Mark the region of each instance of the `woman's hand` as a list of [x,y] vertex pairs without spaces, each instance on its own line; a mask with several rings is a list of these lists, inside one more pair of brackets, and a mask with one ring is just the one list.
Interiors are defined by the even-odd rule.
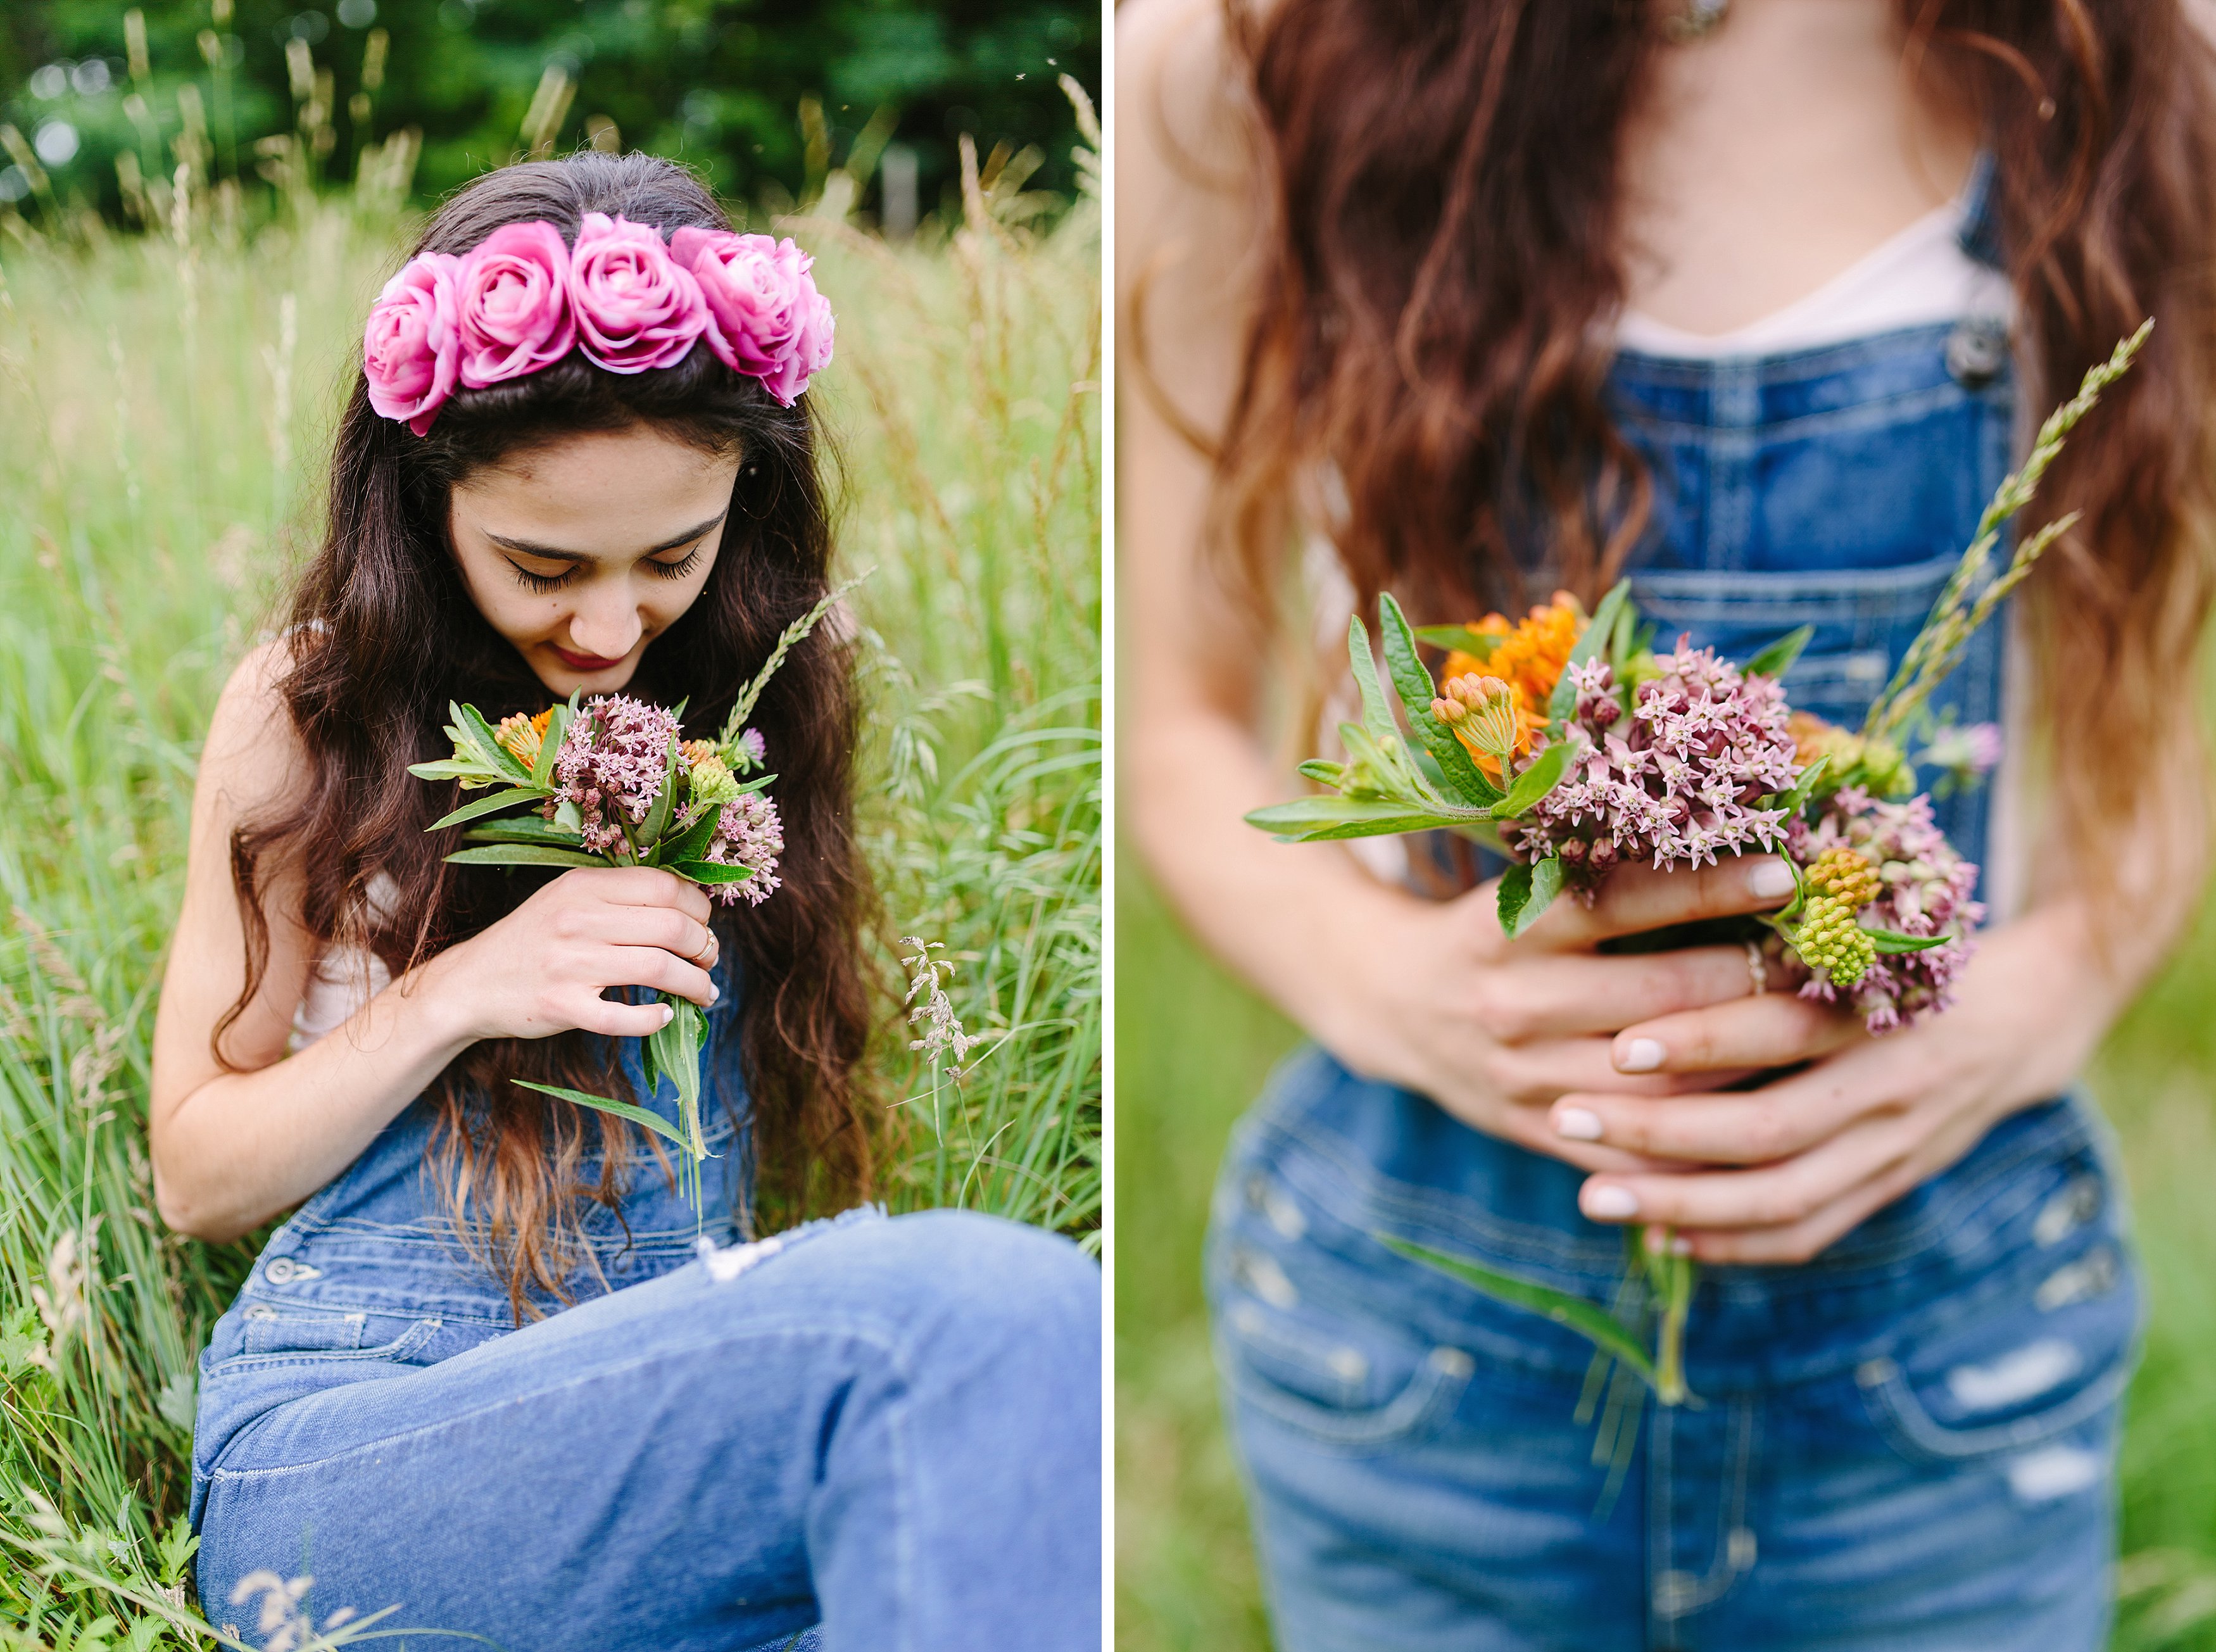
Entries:
[[1611,956],[1593,950],[1601,940],[1689,922],[1775,909],[1792,894],[1791,873],[1776,857],[1751,857],[1693,872],[1655,872],[1638,866],[1616,871],[1591,908],[1563,897],[1524,936],[1511,943],[1499,928],[1492,884],[1448,903],[1426,903],[1384,891],[1360,903],[1332,947],[1339,966],[1318,971],[1297,1011],[1327,1045],[1357,1070],[1422,1092],[1473,1127],[1589,1169],[1621,1172],[1662,1166],[1642,1149],[1616,1141],[1587,1142],[1560,1129],[1547,1110],[1566,1094],[1612,1096],[1627,1112],[1689,1088],[1714,1086],[1715,1073],[1625,1072],[1611,1057],[1614,1034],[1633,1022],[1668,1026],[1682,1015],[1752,996],[1748,953],[1739,945]]
[[1777,1065],[1794,1045],[1834,1051],[1803,1069],[1751,1092],[1638,1098],[1598,1088],[1561,1096],[1551,1112],[1556,1131],[1668,1163],[1647,1173],[1597,1174],[1581,1190],[1581,1208],[1594,1220],[1674,1228],[1689,1254],[1708,1263],[1795,1263],[1810,1260],[1874,1212],[1953,1164],[2006,1113],[2062,1090],[2090,1052],[2115,1008],[2115,994],[2092,966],[2067,906],[2045,909],[1983,937],[1952,1008],[1901,1032],[1872,1039],[1843,1013],[1779,996],[1664,1017],[1625,1029],[1615,1041],[1617,1064],[1688,1077],[1707,1066]]
[[710,926],[711,903],[701,888],[662,869],[630,867],[573,869],[533,894],[513,912],[434,961],[439,991],[466,995],[471,1039],[542,1038],[575,1028],[607,1036],[645,1037],[666,1025],[670,1011],[662,1004],[631,1005],[600,996],[607,987],[641,986],[689,999],[705,1008],[718,996],[708,973],[717,961],[719,946]]

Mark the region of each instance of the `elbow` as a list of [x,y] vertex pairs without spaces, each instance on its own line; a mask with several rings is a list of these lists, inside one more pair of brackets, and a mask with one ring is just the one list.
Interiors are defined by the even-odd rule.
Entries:
[[204,1199],[195,1197],[191,1190],[179,1186],[176,1177],[164,1174],[157,1159],[153,1170],[153,1199],[157,1214],[169,1230],[182,1236],[213,1244],[228,1243],[249,1230],[227,1212],[210,1207]]

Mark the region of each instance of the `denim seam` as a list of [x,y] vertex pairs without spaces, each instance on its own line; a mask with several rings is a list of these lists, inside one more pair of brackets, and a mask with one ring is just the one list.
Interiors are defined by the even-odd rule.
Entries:
[[1936,384],[1897,391],[1810,412],[1743,422],[1724,417],[1702,424],[1640,406],[1634,397],[1621,397],[1624,425],[1654,438],[1657,445],[1696,445],[1713,452],[1725,437],[1745,437],[1752,446],[1783,437],[1799,441],[1895,426],[1924,415],[1960,408],[1965,397],[1961,386],[1949,378]]
[[[1273,1134],[1294,1146],[1304,1148],[1329,1168],[1336,1168],[1363,1205],[1382,1214],[1407,1211],[1407,1219],[1431,1218],[1437,1226],[1476,1236],[1476,1242],[1587,1276],[1613,1278],[1622,1272],[1621,1241],[1573,1240],[1568,1247],[1547,1242],[1560,1237],[1559,1230],[1505,1224],[1487,1218],[1481,1205],[1464,1199],[1450,1205],[1448,1196],[1376,1174],[1357,1155],[1325,1143],[1345,1139],[1274,1115],[1249,1115],[1257,1134]],[[2083,1141],[2089,1137],[2074,1106],[2035,1128],[1955,1191],[1946,1209],[1925,1213],[1899,1237],[1868,1250],[1869,1270],[1919,1257],[1928,1252],[1934,1239],[1957,1225],[1961,1216],[2003,1176],[2075,1134]],[[1836,1290],[1844,1282],[1835,1279],[1785,1281],[1782,1276],[1809,1272],[1805,1269],[1764,1270],[1765,1285],[1774,1296],[1779,1291]],[[1362,1223],[1335,1209],[1333,1216],[1358,1230]],[[1860,1260],[1858,1252],[1842,1249],[1836,1262]],[[1586,1255],[1595,1259],[1590,1267],[1575,1264]],[[1599,1259],[1604,1255],[1609,1262],[1604,1273]]]
[[[272,1479],[334,1466],[353,1458],[397,1446],[510,1408],[522,1402],[539,1400],[611,1378],[635,1374],[670,1359],[707,1352],[724,1344],[815,1337],[857,1342],[878,1351],[893,1373],[905,1384],[908,1380],[892,1342],[879,1335],[849,1326],[797,1325],[774,1329],[757,1328],[662,1349],[624,1365],[609,1366],[567,1381],[532,1389],[523,1394],[508,1394],[488,1404],[445,1415],[437,1420],[306,1461],[259,1469],[212,1467],[206,1476],[211,1485],[222,1479],[239,1482]],[[255,1419],[257,1423],[282,1409],[281,1405]],[[234,1439],[244,1438],[243,1427]]]

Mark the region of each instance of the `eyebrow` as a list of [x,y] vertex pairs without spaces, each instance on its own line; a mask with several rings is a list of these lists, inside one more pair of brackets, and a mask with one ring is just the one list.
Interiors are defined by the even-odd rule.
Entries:
[[[514,552],[540,558],[578,564],[596,562],[601,559],[589,553],[553,547],[487,532],[486,538],[497,546]],[[723,522],[728,515],[727,510],[662,542],[648,548],[644,554],[649,556],[675,550],[700,538]]]

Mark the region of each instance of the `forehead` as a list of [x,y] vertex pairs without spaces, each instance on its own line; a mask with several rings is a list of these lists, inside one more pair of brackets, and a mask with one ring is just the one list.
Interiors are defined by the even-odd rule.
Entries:
[[634,426],[620,431],[579,433],[516,451],[496,465],[480,469],[453,487],[455,507],[502,533],[560,526],[573,540],[578,529],[619,530],[623,540],[654,539],[656,525],[682,528],[717,513],[727,503],[741,459],[737,453],[711,453],[649,426]]

